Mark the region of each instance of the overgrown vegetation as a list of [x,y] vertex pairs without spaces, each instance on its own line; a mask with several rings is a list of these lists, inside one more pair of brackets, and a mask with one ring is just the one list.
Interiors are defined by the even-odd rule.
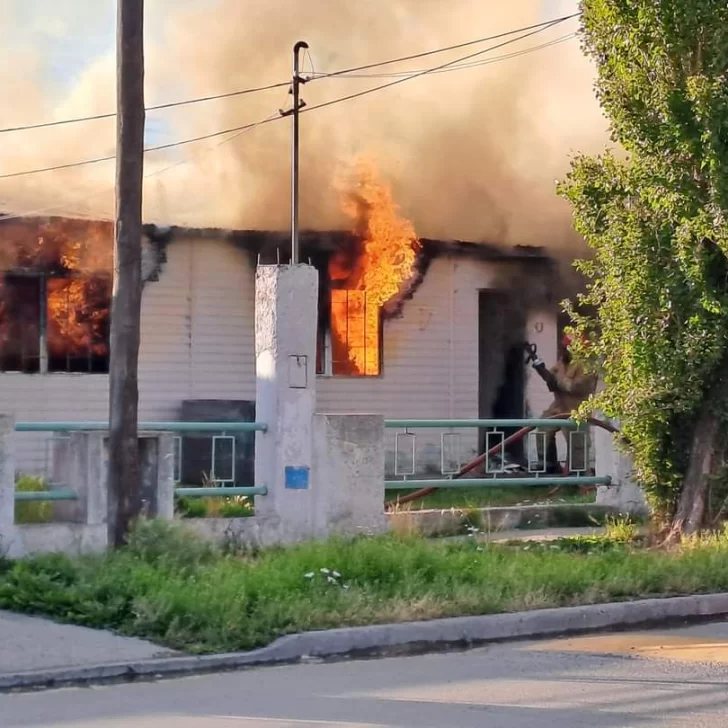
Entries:
[[113,629],[192,651],[218,651],[253,648],[284,634],[313,629],[472,614],[482,614],[646,597],[728,590],[728,535],[691,541],[679,549],[652,551],[607,538],[569,539],[542,545],[487,546],[476,538],[444,543],[414,538],[388,537],[305,544],[288,549],[226,553],[199,542],[179,526],[149,521],[136,527],[127,547],[106,554],[73,559],[58,555],[37,556],[0,568],[0,608],[46,615],[78,624]]
[[574,317],[577,328],[592,336],[591,345],[581,352],[601,363],[607,390],[594,403],[619,420],[632,448],[637,473],[658,512],[672,523],[669,538],[676,541],[682,531],[693,532],[703,525],[710,482],[724,478],[728,405],[728,202],[728,87],[724,78],[728,56],[728,5],[722,0],[665,1],[643,0],[582,0],[583,45],[598,69],[597,91],[620,151],[576,159],[561,192],[574,206],[575,226],[594,251],[594,257],[580,266],[591,282],[584,303],[597,309],[596,317]]
[[[545,487],[520,487],[486,488],[479,487],[450,489],[443,488],[420,500],[408,504],[413,509],[476,508],[555,503],[586,504],[595,502],[595,492],[583,490],[577,486],[555,488]],[[385,501],[395,501],[397,497],[407,491],[392,490],[386,492]]]
[[[30,524],[45,523],[51,521],[53,513],[53,507],[51,502],[44,501],[15,502],[15,522],[19,524]],[[17,492],[45,492],[50,490],[42,478],[28,475],[19,475],[16,480],[15,487]]]
[[177,499],[175,505],[177,514],[182,518],[232,518],[249,517],[254,515],[253,505],[248,498],[237,496],[231,497],[181,497]]
[[[182,518],[233,518],[248,517],[254,515],[254,505],[252,499],[244,496],[232,496],[226,497],[213,496],[209,497],[181,497],[176,499],[175,508],[177,515]],[[211,474],[203,473],[202,480],[202,487],[209,488],[217,488],[222,486]]]

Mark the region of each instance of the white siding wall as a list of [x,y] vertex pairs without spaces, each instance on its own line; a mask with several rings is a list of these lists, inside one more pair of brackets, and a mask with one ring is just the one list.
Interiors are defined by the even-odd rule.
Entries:
[[[494,268],[487,263],[442,257],[433,261],[422,284],[404,307],[402,316],[384,322],[383,339],[384,366],[382,379],[329,377],[318,379],[318,410],[324,412],[351,412],[383,414],[386,418],[407,419],[473,419],[478,417],[478,290],[493,286]],[[419,430],[416,442],[418,471],[426,463],[431,466],[440,462],[440,431]],[[470,459],[477,447],[477,430],[462,430],[461,453],[464,463]],[[388,430],[389,468],[392,464],[395,433]]]
[[[157,281],[146,284],[143,296],[140,365],[140,418],[147,421],[177,419],[182,399],[255,399],[254,347],[254,273],[247,254],[227,242],[206,239],[173,241],[167,248],[168,259]],[[443,257],[434,260],[421,286],[406,304],[401,317],[384,322],[383,339],[384,366],[382,378],[318,378],[318,411],[384,414],[387,418],[413,419],[478,418],[478,290],[494,286],[498,268],[485,262]],[[106,420],[109,378],[105,375],[59,374],[40,375],[0,374],[0,409],[14,413],[19,420]],[[18,434],[18,467],[26,471],[43,471],[46,455],[41,435]],[[544,324],[541,332],[528,331],[546,360],[555,358],[555,317],[550,312],[536,317]],[[440,431],[418,431],[417,440],[419,470],[425,462],[439,465]],[[545,388],[532,378],[527,386],[530,409],[536,415],[548,404]],[[462,458],[465,462],[476,452],[476,431],[462,431]],[[391,468],[395,433],[388,432]]]
[[[159,280],[145,284],[142,305],[142,334],[139,369],[140,385],[140,418],[147,421],[177,419],[182,399],[254,399],[255,392],[253,326],[253,271],[246,254],[228,243],[211,240],[181,240],[170,243],[167,250],[168,260],[162,269]],[[69,420],[73,421],[106,420],[108,411],[108,375],[60,374],[34,375],[8,373],[0,375],[0,399],[2,411],[12,412],[18,420]],[[17,434],[18,468],[28,472],[42,472],[46,463],[45,435]]]

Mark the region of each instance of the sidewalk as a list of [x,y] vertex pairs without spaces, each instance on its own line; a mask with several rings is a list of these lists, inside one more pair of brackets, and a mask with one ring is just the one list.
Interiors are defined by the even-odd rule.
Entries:
[[[539,639],[668,625],[724,620],[728,615],[728,594],[702,595],[466,617],[449,618],[429,621],[365,626],[302,633],[282,637],[266,647],[248,652],[196,656],[176,653],[137,639],[120,637],[107,632],[51,623],[45,620],[0,612],[0,692],[146,679],[155,679],[319,660],[423,653],[511,640]],[[693,659],[716,657],[716,642],[725,638],[724,628],[707,627],[700,644],[680,644],[682,648],[695,647]],[[616,643],[603,644],[581,643],[573,640],[572,650],[619,651]]]
[[177,654],[172,651],[138,639],[118,636],[106,631],[89,629],[77,626],[57,624],[49,620],[0,611],[0,677],[29,671],[88,666],[114,662],[138,661]]

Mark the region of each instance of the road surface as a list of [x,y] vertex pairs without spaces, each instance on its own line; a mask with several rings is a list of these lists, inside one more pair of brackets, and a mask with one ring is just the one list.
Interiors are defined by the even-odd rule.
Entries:
[[680,630],[597,636],[537,643],[498,645],[472,651],[401,658],[321,664],[308,664],[162,681],[20,694],[0,695],[0,727],[5,728],[193,728],[461,728],[679,728],[728,727],[728,625],[718,624]]

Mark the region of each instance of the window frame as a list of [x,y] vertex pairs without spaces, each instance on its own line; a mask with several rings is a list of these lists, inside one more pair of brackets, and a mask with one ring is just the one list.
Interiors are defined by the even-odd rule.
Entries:
[[2,357],[0,357],[0,375],[26,374],[31,375],[63,375],[108,376],[109,372],[110,342],[110,325],[106,333],[105,342],[108,350],[104,371],[85,370],[77,371],[66,369],[50,369],[51,359],[48,348],[48,282],[52,280],[85,279],[103,279],[109,283],[109,323],[111,316],[112,276],[108,274],[86,275],[60,275],[54,272],[43,272],[10,270],[3,275],[3,280],[5,284],[13,280],[36,280],[38,284],[39,307],[37,324],[39,341],[38,346],[38,365],[37,369],[28,370],[24,369],[2,369]]
[[[328,286],[326,299],[320,302],[318,306],[325,305],[325,316],[321,316],[320,311],[317,333],[317,348],[316,352],[317,368],[316,375],[320,378],[335,379],[368,380],[384,378],[384,324],[383,307],[379,305],[377,315],[378,324],[377,328],[378,354],[377,360],[378,370],[377,374],[348,374],[334,372],[333,349],[331,317],[333,291],[347,291],[352,289],[332,288]],[[318,366],[320,360],[322,367]],[[353,291],[359,293],[362,291]]]

